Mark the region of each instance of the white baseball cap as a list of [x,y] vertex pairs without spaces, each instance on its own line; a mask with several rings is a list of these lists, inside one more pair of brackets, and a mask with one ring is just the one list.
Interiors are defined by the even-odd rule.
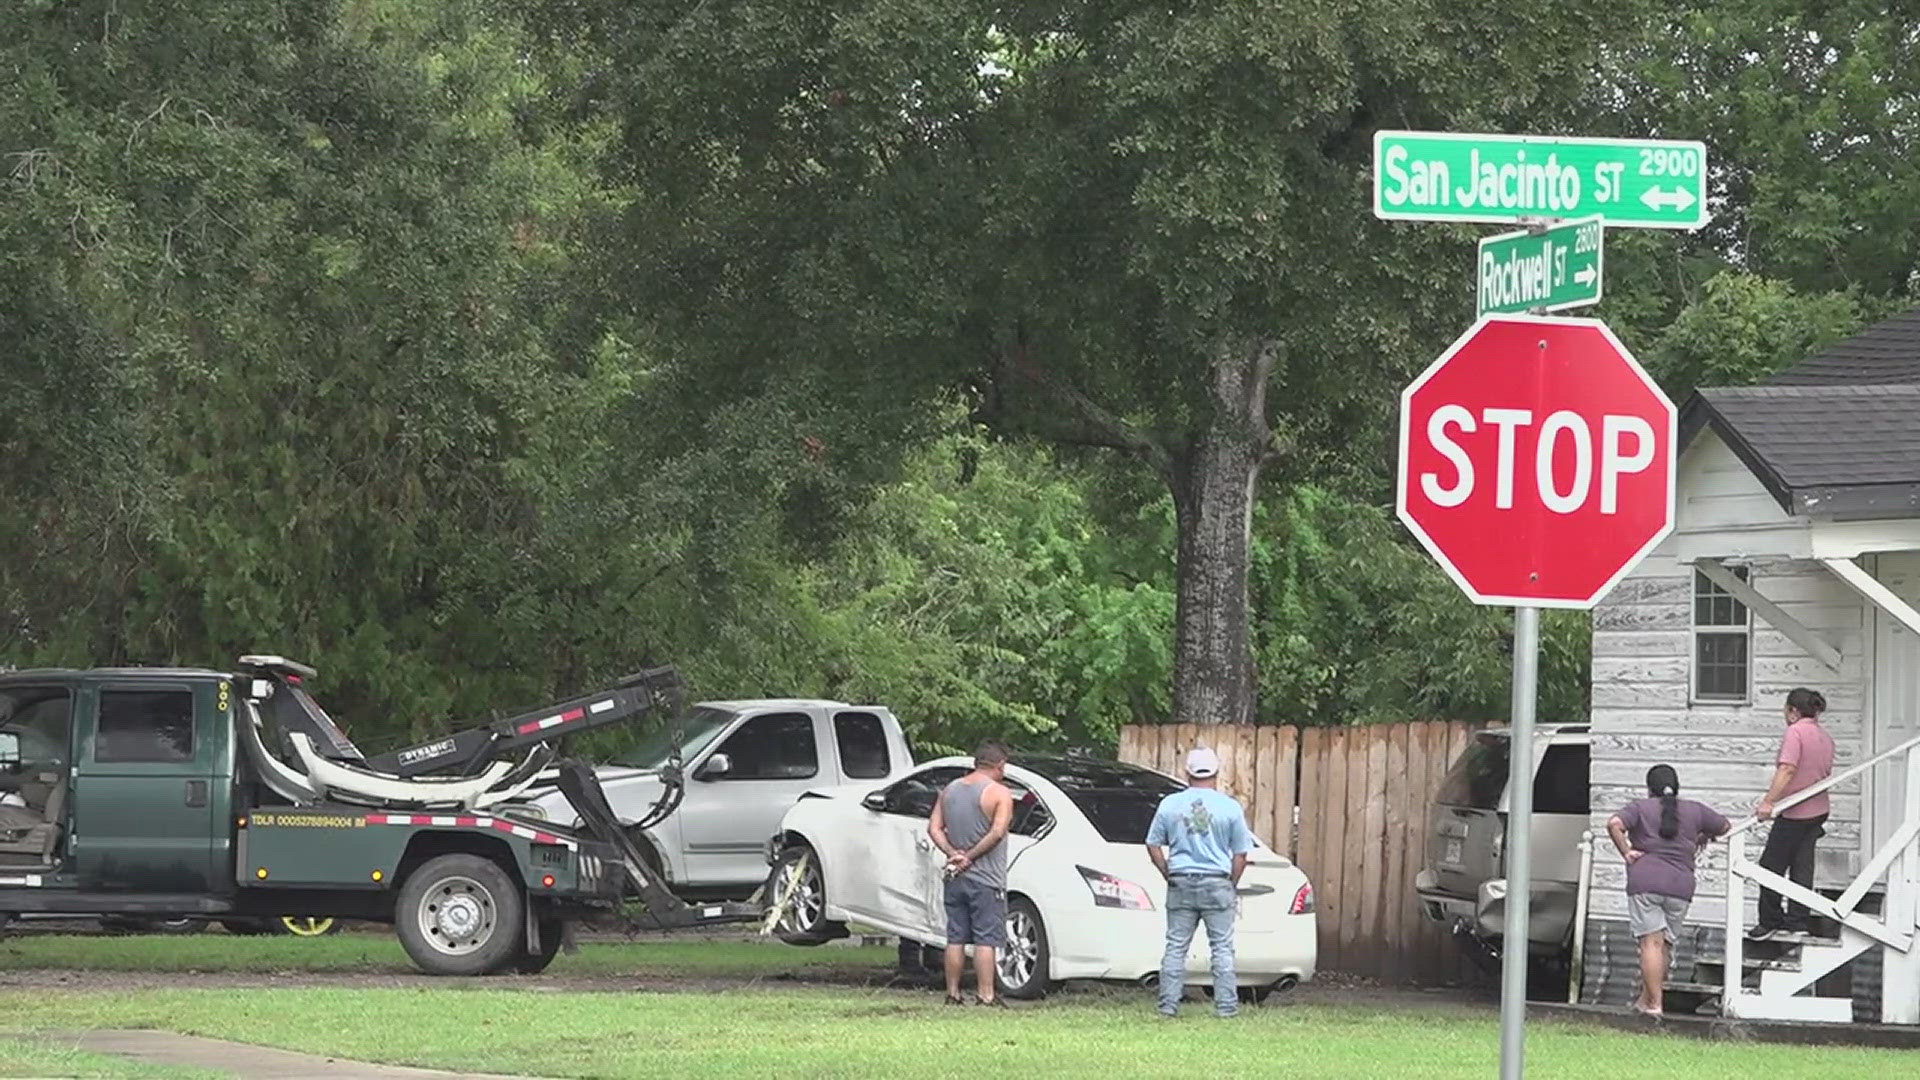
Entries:
[[1187,755],[1185,769],[1190,777],[1203,779],[1217,775],[1220,770],[1220,759],[1213,749],[1205,747],[1196,747]]

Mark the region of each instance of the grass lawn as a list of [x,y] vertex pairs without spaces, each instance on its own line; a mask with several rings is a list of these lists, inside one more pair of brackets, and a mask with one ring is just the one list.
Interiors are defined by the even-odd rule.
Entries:
[[94,1054],[50,1044],[40,1040],[25,1040],[0,1036],[0,1077],[112,1078],[118,1080],[187,1080],[215,1075],[201,1072],[140,1064],[115,1056]]
[[[291,971],[412,973],[417,971],[392,935],[347,933],[317,938],[248,937],[211,933],[187,936],[29,935],[0,939],[0,969],[61,968],[108,971],[273,973]],[[576,954],[558,956],[548,971],[553,975],[776,975],[783,972],[852,970],[884,975],[896,961],[893,947],[790,947],[775,941],[691,940],[584,943]]]
[[[1436,1080],[1494,1075],[1497,1063],[1497,1021],[1490,1010],[1299,1004],[1248,1011],[1231,1023],[1218,1022],[1198,1009],[1172,1023],[1153,1019],[1147,1002],[1133,995],[1067,994],[1034,1008],[1000,1011],[947,1008],[924,992],[733,991],[724,993],[584,994],[515,990],[315,989],[0,993],[0,1016],[50,1029],[105,1027],[155,1028],[408,1065],[564,1077],[675,1077],[795,1075],[814,1077],[975,1076],[984,1061],[996,1071],[1038,1071],[1050,1076],[1239,1075]],[[1753,1077],[1839,1076],[1888,1078],[1920,1075],[1920,1061],[1903,1052],[1716,1043],[1613,1031],[1573,1023],[1539,1022],[1530,1027],[1529,1075],[1538,1078],[1749,1080]]]

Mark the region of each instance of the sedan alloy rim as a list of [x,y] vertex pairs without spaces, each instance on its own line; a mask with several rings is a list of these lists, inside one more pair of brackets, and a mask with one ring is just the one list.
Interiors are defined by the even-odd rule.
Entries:
[[1024,910],[1009,911],[1007,919],[1007,947],[1002,950],[998,965],[1002,979],[1009,987],[1024,987],[1033,976],[1038,960],[1037,929],[1032,919]]
[[791,932],[810,932],[817,926],[823,913],[823,906],[818,869],[809,859],[804,871],[799,860],[787,863],[782,872],[781,893],[787,898],[788,904],[783,920],[784,927]]

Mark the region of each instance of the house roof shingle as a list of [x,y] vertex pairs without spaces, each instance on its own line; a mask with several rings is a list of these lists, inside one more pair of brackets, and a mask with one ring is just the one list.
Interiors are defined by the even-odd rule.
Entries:
[[1790,367],[1769,381],[1770,385],[1779,386],[1920,384],[1920,308],[1879,322],[1859,334]]
[[1920,313],[1920,309],[1885,321],[1786,370],[1765,386],[1701,389],[1682,412],[1682,446],[1709,425],[1721,436],[1787,512],[1846,517],[1920,517]]

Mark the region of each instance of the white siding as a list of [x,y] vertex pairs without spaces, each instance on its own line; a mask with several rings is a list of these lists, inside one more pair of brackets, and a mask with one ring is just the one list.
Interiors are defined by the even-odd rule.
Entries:
[[[1749,705],[1691,704],[1689,698],[1691,570],[1662,547],[1637,568],[1594,613],[1592,723],[1592,822],[1596,835],[1604,835],[1606,818],[1625,801],[1645,795],[1644,776],[1652,764],[1670,764],[1678,771],[1684,796],[1699,799],[1735,819],[1748,814],[1769,780],[1783,724],[1782,709],[1786,692],[1799,684],[1820,688],[1830,702],[1826,722],[1835,737],[1840,765],[1860,760],[1866,742],[1861,724],[1868,691],[1868,637],[1863,603],[1819,564],[1789,559],[1752,562],[1753,587],[1833,642],[1844,657],[1838,676],[1756,616],[1752,643],[1753,699]],[[1856,781],[1836,790],[1833,815],[1819,850],[1818,883],[1842,886],[1857,866],[1862,807]],[[1595,917],[1624,917],[1624,867],[1610,844],[1601,843],[1596,854],[1591,905]],[[1715,846],[1703,860],[1692,922],[1723,918],[1724,848]],[[1739,487],[1732,475],[1717,469],[1693,472],[1693,482],[1723,489],[1718,501],[1682,500],[1731,515],[1762,510],[1749,496],[1726,490]],[[1761,492],[1776,519],[1779,507]]]
[[1701,432],[1683,453],[1677,468],[1676,532],[1688,533],[1746,530],[1759,526],[1778,526],[1792,523],[1792,519],[1717,434],[1710,430]]

